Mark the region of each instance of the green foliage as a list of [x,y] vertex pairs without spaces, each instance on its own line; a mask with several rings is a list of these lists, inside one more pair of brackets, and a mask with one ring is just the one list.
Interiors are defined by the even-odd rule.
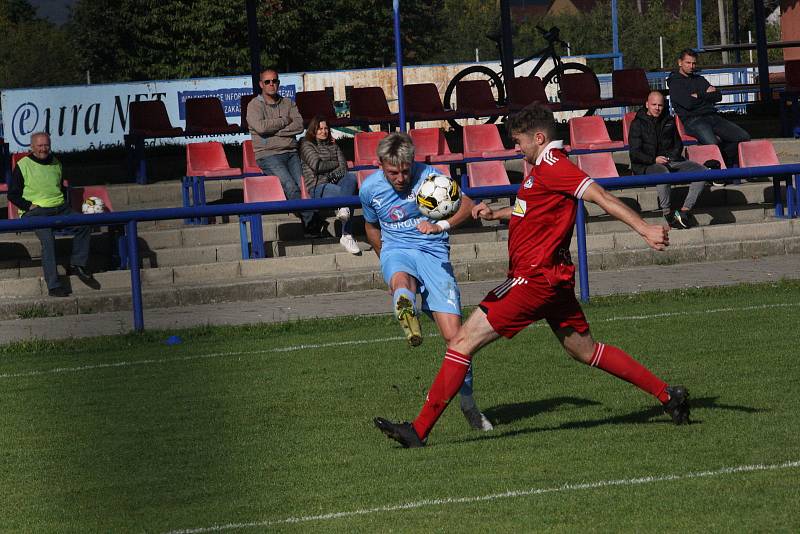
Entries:
[[36,17],[35,10],[27,0],[0,0],[0,88],[60,85],[80,82],[81,78],[80,71],[76,69],[77,58],[70,44],[65,31],[51,23]]

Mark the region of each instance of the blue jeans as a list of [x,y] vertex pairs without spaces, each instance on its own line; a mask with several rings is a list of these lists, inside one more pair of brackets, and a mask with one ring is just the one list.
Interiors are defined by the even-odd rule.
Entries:
[[[275,155],[263,156],[256,160],[264,175],[273,175],[278,177],[280,181],[287,200],[297,200],[301,199],[300,179],[302,180],[302,172],[300,159],[297,152],[288,152]],[[299,215],[304,224],[308,224],[312,219],[314,211],[302,211]]]
[[718,145],[725,161],[727,167],[738,166],[738,143],[750,140],[750,135],[740,127],[717,114],[690,118],[683,122],[687,133],[697,138],[700,144],[709,145]]
[[[54,229],[50,228],[42,228],[34,231],[41,243],[42,249],[41,259],[44,277],[49,291],[61,286],[57,271]],[[83,267],[87,266],[90,250],[91,230],[89,226],[68,227],[67,230],[74,234],[70,265]],[[22,217],[26,219],[38,217],[48,217],[72,215],[78,214],[65,203],[60,206],[50,208],[38,207],[24,213]]]
[[[357,187],[357,181],[355,173],[348,172],[335,184],[329,183],[319,184],[308,193],[314,198],[326,198],[348,196],[355,196]],[[352,216],[342,227],[342,234],[351,234],[351,226]]]

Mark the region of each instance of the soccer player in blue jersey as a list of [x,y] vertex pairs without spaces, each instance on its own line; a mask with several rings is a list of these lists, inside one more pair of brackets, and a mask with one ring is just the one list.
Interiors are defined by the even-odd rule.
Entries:
[[[472,200],[463,195],[460,210],[447,220],[435,221],[424,216],[419,211],[414,197],[427,175],[442,174],[433,167],[414,161],[415,148],[409,135],[397,132],[389,135],[378,144],[377,153],[381,169],[370,175],[362,184],[359,195],[362,204],[367,239],[380,259],[383,276],[393,295],[393,309],[411,346],[419,346],[423,340],[416,307],[416,294],[420,293],[423,311],[431,315],[446,343],[455,336],[461,325],[460,293],[449,258],[449,231],[471,217]],[[472,369],[471,366],[460,390],[460,401],[462,412],[472,428],[487,431],[493,428],[491,423],[476,406],[472,392]]]

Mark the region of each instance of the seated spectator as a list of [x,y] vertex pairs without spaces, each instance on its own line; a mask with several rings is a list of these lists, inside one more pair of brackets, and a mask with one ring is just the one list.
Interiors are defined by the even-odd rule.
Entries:
[[[31,154],[18,162],[14,170],[8,192],[8,200],[17,207],[22,218],[61,216],[78,214],[70,208],[63,185],[61,163],[52,155],[50,135],[45,132],[38,132],[31,135]],[[66,297],[70,295],[70,290],[61,284],[57,270],[54,232],[52,228],[35,229],[35,233],[41,242],[42,249],[41,258],[43,271],[49,295],[53,297]],[[90,245],[90,226],[80,226],[68,229],[74,233],[69,273],[77,275],[80,280],[94,289],[101,289],[99,284],[87,267]]]
[[[347,171],[346,160],[341,149],[334,141],[326,121],[323,116],[314,116],[310,122],[305,135],[300,144],[300,156],[302,163],[303,177],[309,194],[314,198],[324,198],[356,195],[357,181],[355,174]],[[353,254],[360,254],[360,249],[351,232],[351,210],[347,207],[341,207],[336,210],[336,217],[342,224],[342,235],[339,241],[347,251]]]
[[687,134],[697,138],[700,144],[714,144],[719,146],[727,167],[738,166],[738,143],[751,140],[749,134],[739,126],[723,118],[716,110],[715,104],[722,100],[722,94],[702,76],[695,73],[697,66],[697,53],[690,49],[685,49],[679,54],[678,67],[667,79],[672,107],[683,123]]
[[[665,111],[664,96],[658,91],[651,91],[648,96],[645,106],[638,111],[629,128],[629,152],[632,171],[636,174],[654,174],[674,172],[685,172],[705,170],[705,166],[683,159],[683,146],[674,119]],[[698,225],[691,212],[706,182],[690,182],[689,190],[683,205],[680,209],[672,212],[670,204],[671,187],[668,183],[657,185],[659,207],[670,226],[679,230]]]
[[[297,135],[303,132],[303,121],[295,103],[289,98],[282,97],[279,92],[280,81],[277,71],[269,68],[260,73],[261,94],[252,99],[247,107],[247,122],[252,141],[256,162],[264,174],[278,176],[287,200],[296,200],[301,198],[300,181],[302,177],[301,165],[297,152]],[[318,235],[322,229],[320,221],[315,217],[313,211],[305,211],[298,214],[302,221],[305,235]]]

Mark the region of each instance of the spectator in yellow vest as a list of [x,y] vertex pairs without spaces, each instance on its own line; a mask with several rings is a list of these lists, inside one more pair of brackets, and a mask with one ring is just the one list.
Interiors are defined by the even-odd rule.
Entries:
[[[63,186],[61,163],[52,155],[50,135],[44,131],[31,134],[31,154],[18,162],[14,170],[8,192],[8,200],[18,208],[23,218],[71,215],[78,214],[70,208],[67,195]],[[41,261],[49,295],[53,297],[68,297],[71,291],[62,284],[57,272],[54,231],[51,227],[34,230],[42,245]],[[74,234],[73,247],[68,274],[75,274],[83,282],[94,289],[101,289],[99,284],[87,267],[90,245],[90,229],[87,225],[68,229]]]

